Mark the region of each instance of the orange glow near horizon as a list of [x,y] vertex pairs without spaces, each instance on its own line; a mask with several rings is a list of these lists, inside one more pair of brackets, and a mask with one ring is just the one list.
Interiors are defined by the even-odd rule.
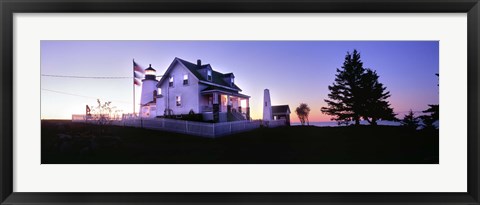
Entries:
[[[331,116],[326,115],[322,113],[321,113],[320,109],[315,110],[311,109],[309,116],[309,121],[312,122],[326,122],[331,121]],[[252,109],[251,111],[251,115],[252,119],[262,119],[263,117],[263,110],[259,109]],[[295,108],[297,107],[293,107],[289,105],[291,112],[290,117],[290,121],[293,122],[300,122],[295,112]]]

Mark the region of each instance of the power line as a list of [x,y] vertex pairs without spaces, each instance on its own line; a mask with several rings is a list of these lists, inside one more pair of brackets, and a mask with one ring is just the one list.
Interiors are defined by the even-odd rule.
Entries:
[[[71,78],[88,79],[132,79],[135,77],[129,77],[111,76],[83,76],[65,75],[57,75],[45,74],[41,74],[41,76],[48,77],[66,78]],[[155,77],[161,77],[164,75],[159,75]]]
[[42,76],[49,77],[69,78],[81,78],[98,79],[123,79],[134,78],[133,76],[131,77],[121,77],[103,76],[78,76],[60,75],[54,75],[42,74]]
[[[71,93],[60,91],[53,90],[47,89],[42,88],[41,90],[57,93],[67,95],[81,97],[93,99],[101,99],[101,98],[90,96],[80,95],[72,93]],[[127,104],[131,104],[131,102],[129,102],[118,100],[108,100],[110,101],[120,103]]]

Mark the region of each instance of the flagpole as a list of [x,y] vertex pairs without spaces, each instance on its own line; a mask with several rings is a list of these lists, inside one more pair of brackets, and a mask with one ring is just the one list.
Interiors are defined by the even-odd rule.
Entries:
[[136,81],[135,76],[135,72],[134,74],[135,70],[135,63],[133,58],[133,75],[134,79],[133,86],[133,115],[135,118],[135,85],[136,87],[135,83],[135,79]]

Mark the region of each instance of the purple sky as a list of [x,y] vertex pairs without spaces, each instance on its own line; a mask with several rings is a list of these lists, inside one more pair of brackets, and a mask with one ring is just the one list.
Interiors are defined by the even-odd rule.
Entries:
[[[310,121],[328,121],[331,117],[321,114],[320,110],[328,93],[327,86],[332,84],[335,77],[336,69],[341,67],[347,51],[359,50],[365,67],[376,70],[382,82],[392,94],[390,101],[398,117],[402,117],[408,110],[419,111],[427,109],[427,104],[435,104],[439,103],[438,79],[435,75],[439,70],[439,41],[41,41],[41,74],[53,75],[98,76],[132,77],[132,59],[146,68],[150,63],[157,71],[157,75],[162,75],[176,56],[194,63],[200,58],[204,64],[210,63],[214,70],[221,72],[234,72],[236,82],[246,95],[250,95],[252,117],[259,120],[262,116],[263,89],[270,89],[272,104],[288,104],[292,112],[302,101],[311,107]],[[133,92],[132,79],[93,79],[59,78],[41,76],[41,107],[42,119],[71,119],[71,114],[81,114],[85,112],[85,105],[95,105],[96,98],[112,101],[113,105],[127,113],[132,113]],[[136,102],[139,103],[141,89],[136,87]],[[299,120],[293,112],[291,117],[294,122]]]

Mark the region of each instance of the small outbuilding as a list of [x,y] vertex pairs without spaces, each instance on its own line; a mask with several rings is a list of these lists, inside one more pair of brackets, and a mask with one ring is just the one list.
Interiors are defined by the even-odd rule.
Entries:
[[288,105],[277,105],[275,106],[271,106],[272,113],[273,117],[274,120],[283,119],[285,119],[286,125],[289,126],[290,126],[290,114],[291,112]]

